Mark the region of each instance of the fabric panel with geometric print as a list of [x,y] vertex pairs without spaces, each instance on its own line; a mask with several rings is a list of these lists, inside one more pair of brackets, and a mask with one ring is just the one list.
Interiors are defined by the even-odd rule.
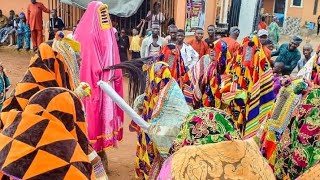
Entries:
[[39,91],[45,88],[50,87],[63,87],[71,90],[75,89],[72,78],[63,57],[59,54],[55,53],[49,45],[45,43],[42,43],[39,48],[39,55],[35,55],[31,60],[28,69],[23,78],[16,86],[12,96],[11,96],[5,101],[3,105],[2,112],[7,112],[13,109],[20,111],[24,110],[30,97]]
[[73,92],[63,88],[46,88],[31,97],[24,111],[12,110],[6,113],[0,114],[4,123],[4,127],[0,135],[0,172],[12,178],[25,179],[93,179],[92,166],[88,158],[89,150],[89,142],[87,138],[87,133],[86,124],[81,102]]

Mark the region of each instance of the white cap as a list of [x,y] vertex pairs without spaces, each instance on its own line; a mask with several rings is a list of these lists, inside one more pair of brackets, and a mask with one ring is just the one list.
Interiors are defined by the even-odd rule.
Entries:
[[268,31],[264,29],[262,29],[258,31],[258,36],[260,37],[265,35],[268,36]]

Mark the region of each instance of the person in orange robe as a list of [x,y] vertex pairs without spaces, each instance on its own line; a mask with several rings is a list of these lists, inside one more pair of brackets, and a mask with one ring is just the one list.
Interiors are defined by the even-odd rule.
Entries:
[[204,32],[202,28],[198,28],[195,32],[195,39],[192,40],[188,42],[189,46],[190,44],[194,50],[199,54],[199,58],[200,58],[204,55],[208,54],[209,52],[209,48],[208,44],[204,41],[202,40],[203,38]]
[[42,3],[38,2],[35,0],[31,0],[31,4],[28,5],[27,14],[27,23],[30,27],[31,33],[31,37],[34,51],[38,51],[37,50],[39,46],[43,41],[43,21],[42,12],[50,13],[50,10],[43,5]]
[[232,27],[230,28],[229,37],[225,37],[220,40],[222,40],[227,43],[229,51],[233,57],[236,54],[238,49],[239,49],[240,45],[237,41],[238,38],[240,33],[240,29],[237,27]]
[[265,21],[265,16],[262,16],[261,19],[260,23],[259,21],[258,30],[266,29],[265,30],[269,29],[268,28],[268,26],[266,22]]

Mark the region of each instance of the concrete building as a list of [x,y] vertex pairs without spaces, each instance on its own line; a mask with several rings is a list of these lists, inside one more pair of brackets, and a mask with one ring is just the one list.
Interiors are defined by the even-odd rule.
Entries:
[[[204,19],[203,26],[205,29],[208,25],[215,24],[217,16],[219,21],[226,24],[227,19],[227,15],[231,0],[205,0],[205,11],[202,18]],[[71,29],[81,17],[84,12],[84,10],[68,5],[62,3],[58,0],[37,0],[44,4],[47,8],[54,9],[58,9],[58,14],[64,21],[68,29]],[[186,15],[187,9],[187,3],[193,0],[161,0],[162,12],[168,13],[170,17],[173,17],[177,26],[180,28],[186,28],[187,19]],[[26,13],[28,5],[31,2],[28,0],[0,0],[1,7],[0,8],[3,12],[4,15],[8,15],[10,10],[14,10],[18,15],[21,11]],[[43,21],[45,25],[49,18],[49,14],[43,14],[44,19]],[[144,0],[146,1],[150,1],[150,6],[148,10],[152,8],[152,3],[159,0]],[[44,31],[44,36],[47,37],[47,31]],[[123,21],[123,19],[120,20]]]
[[320,14],[320,5],[319,0],[263,0],[263,13],[266,14],[277,14],[284,17],[283,28],[283,33],[288,34],[294,34],[298,32],[300,32],[302,26],[303,26],[308,22],[312,22],[316,24],[317,23],[317,19]]

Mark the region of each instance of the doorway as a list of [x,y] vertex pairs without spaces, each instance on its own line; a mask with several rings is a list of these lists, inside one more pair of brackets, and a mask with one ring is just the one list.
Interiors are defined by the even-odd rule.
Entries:
[[284,14],[285,12],[286,0],[276,0],[275,3],[274,13]]

